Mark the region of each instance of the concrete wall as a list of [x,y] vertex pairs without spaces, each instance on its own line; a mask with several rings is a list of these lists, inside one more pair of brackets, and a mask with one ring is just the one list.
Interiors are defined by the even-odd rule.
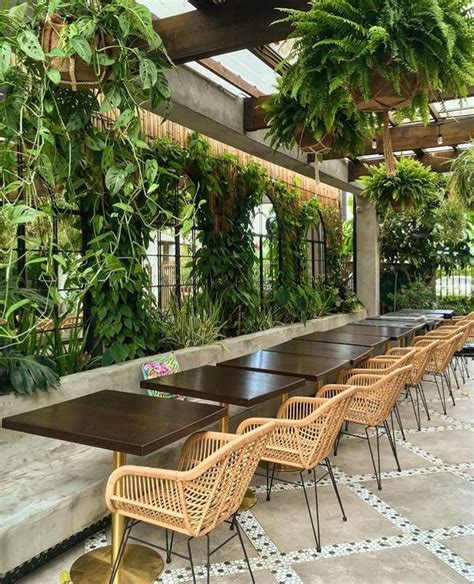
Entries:
[[356,258],[357,284],[357,293],[364,305],[367,311],[369,316],[377,316],[380,312],[380,260],[379,227],[377,214],[374,205],[370,204],[363,196],[357,196],[356,221]]

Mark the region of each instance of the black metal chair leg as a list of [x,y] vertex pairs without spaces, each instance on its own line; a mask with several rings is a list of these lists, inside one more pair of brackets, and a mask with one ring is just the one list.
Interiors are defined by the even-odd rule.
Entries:
[[425,410],[427,416],[427,420],[430,421],[431,419],[425,395],[423,386],[421,382],[419,382],[418,385],[419,394],[421,398],[423,406]]
[[382,490],[381,480],[380,467],[380,455],[379,444],[378,427],[375,428],[376,432],[377,453],[378,461],[378,467],[376,464],[368,431],[368,427],[365,428],[366,437],[373,466],[376,479],[378,487],[378,490]]
[[385,422],[384,420],[384,425],[387,435],[395,460],[397,464],[397,468],[398,472],[401,472],[401,469],[399,461],[396,447],[395,438],[392,434],[387,419]]
[[[412,405],[413,410],[417,425],[418,431],[421,431],[420,405],[419,391],[417,386],[413,386],[415,387],[409,389],[409,395]],[[415,393],[415,401],[412,393],[412,389],[414,389]],[[415,402],[416,400],[416,404],[415,406]]]
[[[393,410],[395,414],[400,431],[402,435],[402,439],[406,442],[406,438],[400,414],[398,407],[398,404],[395,403]],[[393,427],[393,418],[391,413],[392,421],[392,429]]]
[[269,464],[267,461],[266,468],[266,501],[270,501],[271,497],[271,493],[273,485],[276,466],[274,462],[272,472],[270,478],[269,471]]
[[313,516],[311,509],[306,487],[303,475],[303,472],[300,472],[301,483],[302,485],[307,508],[310,519],[311,524],[316,546],[317,551],[321,552],[320,539],[319,512],[318,508],[317,489],[317,484],[316,480],[315,471],[313,470],[314,475],[315,495],[316,521],[316,525],[315,527]]
[[449,375],[449,370],[443,373],[444,378],[446,382],[449,392],[452,402],[453,406],[457,405],[455,403],[454,394],[453,394],[451,381]]
[[449,366],[454,377],[457,389],[460,389],[460,386],[456,371],[453,365],[453,361],[452,360]]
[[191,543],[192,537],[188,538],[187,543],[189,558],[191,570],[192,572],[193,584],[196,584],[196,578],[192,553]]
[[445,392],[444,381],[443,376],[440,376],[441,380],[441,389],[438,383],[437,377],[436,373],[435,377],[436,384],[441,403],[444,415],[448,414],[447,413],[446,404]]
[[169,530],[167,529],[165,530],[166,544],[165,542],[166,550],[166,563],[171,563],[172,559],[172,552],[174,541],[175,532],[171,530],[171,536],[169,539]]
[[325,461],[332,484],[339,504],[342,513],[343,519],[343,521],[347,521],[347,519],[339,492],[335,478],[330,460],[326,457]]
[[210,534],[206,534],[207,543],[207,557],[206,564],[207,580],[207,584],[211,583],[210,582],[210,569],[211,565],[210,558],[211,554],[210,547]]
[[235,521],[236,530],[239,538],[244,555],[245,559],[251,578],[253,584],[255,584],[255,579],[253,574],[248,556],[246,550],[238,521]]

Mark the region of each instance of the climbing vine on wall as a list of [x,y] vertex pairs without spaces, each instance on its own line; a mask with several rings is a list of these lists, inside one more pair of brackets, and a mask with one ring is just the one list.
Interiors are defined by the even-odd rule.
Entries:
[[210,297],[222,304],[222,319],[225,323],[225,331],[229,334],[240,334],[244,321],[253,317],[259,309],[258,291],[253,278],[253,268],[257,258],[254,250],[252,224],[255,210],[263,197],[268,180],[266,173],[259,165],[252,163],[243,166],[234,157],[227,154],[216,156],[212,154],[208,143],[198,135],[194,134],[189,139],[189,157],[186,167],[186,172],[194,184],[195,193],[197,237],[201,245],[195,256],[193,269],[198,285],[209,292]]

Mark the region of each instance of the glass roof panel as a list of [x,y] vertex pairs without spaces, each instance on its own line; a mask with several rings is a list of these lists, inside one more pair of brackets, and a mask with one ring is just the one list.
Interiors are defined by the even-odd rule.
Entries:
[[186,0],[140,0],[142,4],[148,7],[151,12],[156,16],[162,18],[190,11],[196,9]]
[[276,83],[276,74],[273,69],[264,63],[257,57],[247,50],[242,50],[229,53],[223,55],[215,56],[214,59],[265,93],[271,93],[275,91]]

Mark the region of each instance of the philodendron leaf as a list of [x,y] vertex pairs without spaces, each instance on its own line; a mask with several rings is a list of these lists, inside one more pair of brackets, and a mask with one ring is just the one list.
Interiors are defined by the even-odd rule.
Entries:
[[143,84],[143,89],[150,89],[156,84],[157,80],[157,69],[155,65],[150,59],[142,58],[140,62],[139,71],[140,78]]
[[105,182],[107,188],[111,193],[113,195],[119,192],[123,186],[125,182],[126,174],[122,168],[112,167],[107,170]]
[[28,30],[24,30],[18,35],[17,40],[18,44],[20,48],[26,55],[35,60],[45,60],[45,55],[43,50],[36,35],[32,31]]
[[90,64],[92,59],[92,51],[89,43],[86,38],[85,38],[78,35],[71,38],[70,43],[74,50],[86,63]]
[[6,42],[0,43],[0,79],[4,77],[5,74],[9,68],[11,63],[12,50],[10,44]]
[[61,76],[59,70],[55,68],[48,68],[47,70],[46,68],[46,73],[49,78],[53,83],[57,85],[59,84],[61,80]]

